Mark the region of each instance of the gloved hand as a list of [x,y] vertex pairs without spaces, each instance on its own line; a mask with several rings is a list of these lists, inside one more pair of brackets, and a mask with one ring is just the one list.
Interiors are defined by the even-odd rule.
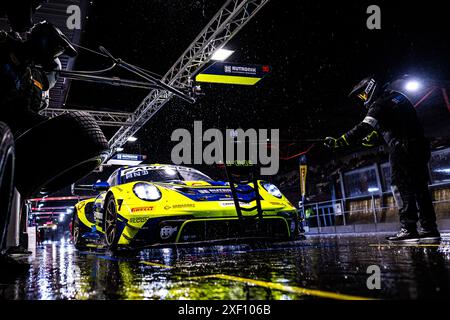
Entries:
[[344,134],[340,137],[336,139],[337,138],[330,137],[326,137],[324,140],[324,145],[329,148],[331,149],[335,149],[347,146],[349,145]]
[[371,147],[375,146],[378,142],[378,135],[377,131],[372,131],[371,133],[362,140],[362,145],[365,147]]

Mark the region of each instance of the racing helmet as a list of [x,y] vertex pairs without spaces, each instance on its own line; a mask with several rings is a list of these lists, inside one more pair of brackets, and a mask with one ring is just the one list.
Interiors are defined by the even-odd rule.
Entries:
[[37,64],[40,64],[47,68],[54,64],[54,59],[63,54],[73,57],[77,55],[77,51],[66,36],[56,27],[50,23],[43,21],[33,26],[28,37],[29,50],[34,59]]
[[373,76],[369,76],[360,81],[352,90],[349,95],[349,99],[350,98],[366,106],[372,101],[375,95],[378,90],[378,83]]

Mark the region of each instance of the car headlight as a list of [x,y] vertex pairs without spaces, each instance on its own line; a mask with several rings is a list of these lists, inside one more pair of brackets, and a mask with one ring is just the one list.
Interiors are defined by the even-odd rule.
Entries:
[[162,195],[161,194],[161,193],[157,187],[153,185],[145,183],[138,183],[134,185],[133,190],[133,191],[137,197],[143,200],[150,201],[155,201],[160,199]]
[[264,189],[270,194],[273,196],[281,199],[282,198],[282,194],[280,190],[274,185],[268,182],[262,182],[261,184]]

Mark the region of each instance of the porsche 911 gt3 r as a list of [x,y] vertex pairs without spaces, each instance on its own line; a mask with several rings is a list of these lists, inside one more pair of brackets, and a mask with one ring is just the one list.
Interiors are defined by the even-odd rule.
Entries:
[[[199,171],[187,167],[168,165],[140,165],[138,166],[121,168],[115,171],[106,182],[94,184],[94,188],[102,192],[95,198],[85,200],[76,204],[73,225],[73,233],[75,244],[80,245],[95,232],[103,235],[106,246],[113,250],[119,247],[134,247],[192,242],[201,242],[241,238],[251,238],[290,239],[294,237],[297,226],[297,210],[282,194],[276,186],[264,181],[257,181],[257,193],[253,183],[236,186],[239,204],[243,212],[238,216],[229,183],[213,180]],[[260,197],[261,215],[254,206],[256,195]]]

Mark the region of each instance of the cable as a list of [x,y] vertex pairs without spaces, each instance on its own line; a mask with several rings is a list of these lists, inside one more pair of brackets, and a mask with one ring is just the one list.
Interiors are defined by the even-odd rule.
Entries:
[[[73,44],[74,46],[87,51],[94,54],[107,58],[111,58],[109,56],[105,54],[94,50],[80,45],[74,44]],[[163,76],[154,72],[148,70],[138,66],[133,65],[129,63],[128,63],[130,66],[135,67],[135,68],[150,74],[157,77],[162,78]],[[108,71],[111,69],[106,69],[104,70]],[[116,65],[115,63],[114,66]]]
[[79,45],[73,43],[74,46],[87,51],[97,55],[102,56],[108,58],[108,56],[104,54],[94,50],[88,48],[83,46]]
[[281,160],[290,160],[294,158],[298,157],[309,152],[313,147],[315,147],[316,144],[313,144],[306,150],[293,155],[284,157],[280,157]]
[[[111,70],[116,66],[123,68],[136,75],[147,80],[152,89],[159,89],[167,91],[190,103],[194,103],[196,100],[190,95],[181,91],[181,90],[163,82],[160,75],[149,71],[137,66],[135,66],[124,61],[119,58],[115,58],[106,48],[100,46],[100,52],[90,49],[80,45],[74,45],[79,48],[100,56],[105,57],[109,60],[113,60],[113,65],[108,68],[103,70],[87,71],[72,71],[73,76],[76,72],[79,76],[83,76],[83,74],[91,80],[93,80],[95,76],[91,74],[96,74]],[[110,79],[106,79],[107,81],[112,80]],[[103,77],[97,77],[100,78],[105,78]]]
[[133,66],[136,68],[142,71],[150,74],[156,77],[163,78],[163,76],[154,72],[148,70],[138,66]]
[[118,64],[114,63],[109,67],[104,69],[98,70],[83,71],[77,70],[77,72],[87,74],[94,74],[103,73],[111,70],[115,68],[117,65]]

